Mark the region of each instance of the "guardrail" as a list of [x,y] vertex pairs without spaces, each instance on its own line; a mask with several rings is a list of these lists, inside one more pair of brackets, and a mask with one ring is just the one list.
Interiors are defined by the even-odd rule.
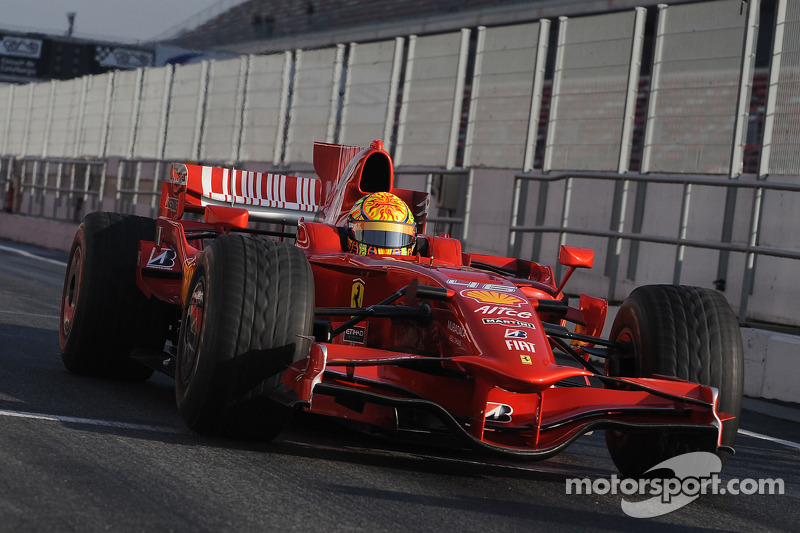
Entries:
[[5,156],[0,159],[5,194],[5,209],[13,213],[22,209],[29,214],[59,219],[78,220],[83,214],[84,206],[90,197],[99,197],[103,189],[106,161],[97,159],[46,158]]
[[[541,247],[541,235],[546,233],[559,234],[561,245],[568,234],[609,238],[607,271],[609,279],[609,299],[614,299],[619,269],[622,241],[676,245],[673,283],[680,283],[683,249],[688,247],[722,251],[720,262],[727,266],[727,253],[736,252],[746,254],[739,311],[739,321],[746,322],[748,298],[751,294],[756,256],[769,256],[800,261],[800,251],[758,245],[759,229],[764,191],[800,192],[800,184],[766,181],[762,179],[745,180],[693,175],[622,174],[606,172],[568,172],[548,174],[516,174],[508,245],[508,254],[517,258],[521,253],[522,244],[519,234],[535,233],[532,256],[538,255]],[[605,230],[544,224],[546,206],[554,204],[548,198],[548,185],[554,182],[567,181],[560,218],[564,221],[569,210],[571,182],[575,178],[615,182],[624,186],[617,188],[615,202],[617,206],[609,211],[609,227],[617,230]],[[623,231],[625,206],[628,192],[626,186],[629,182],[684,185],[684,192],[681,206],[680,227],[675,237],[641,233],[641,222],[634,222],[634,231]],[[690,239],[686,237],[691,186],[702,186],[725,188],[728,194],[724,216],[725,240],[715,241]],[[749,215],[748,243],[731,242],[731,229],[734,216],[730,191],[747,190],[754,192]],[[534,225],[519,225],[524,218],[530,182],[539,183],[539,193]],[[631,263],[635,263],[638,251],[635,247],[631,252]]]

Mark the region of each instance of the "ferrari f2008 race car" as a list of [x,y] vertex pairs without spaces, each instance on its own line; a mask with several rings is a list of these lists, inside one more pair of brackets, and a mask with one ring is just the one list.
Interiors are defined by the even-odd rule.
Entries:
[[425,233],[429,194],[395,187],[393,162],[378,140],[366,148],[316,143],[314,149],[315,176],[309,178],[176,163],[162,187],[158,219],[102,212],[87,214],[74,237],[64,283],[59,333],[63,363],[72,372],[145,380],[156,370],[174,377],[177,407],[185,423],[196,432],[268,439],[276,437],[298,410],[335,417],[391,434],[409,431],[448,435],[477,450],[520,458],[543,459],[558,453],[583,434],[603,429],[612,459],[624,475],[638,475],[666,459],[691,450],[731,454],[741,408],[743,361],[739,325],[728,303],[717,291],[685,286],[657,285],[637,287],[618,309],[609,338],[601,338],[608,307],[606,300],[582,294],[570,301],[564,287],[574,270],[593,267],[593,250],[562,245],[557,258],[567,272],[558,283],[551,267],[527,260],[465,252],[458,239]]

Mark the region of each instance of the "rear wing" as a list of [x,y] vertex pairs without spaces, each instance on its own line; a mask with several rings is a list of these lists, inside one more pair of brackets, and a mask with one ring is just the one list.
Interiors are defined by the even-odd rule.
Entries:
[[374,141],[368,148],[319,143],[315,143],[314,164],[317,177],[312,178],[188,164],[173,164],[168,178],[162,186],[159,216],[177,220],[186,212],[203,213],[207,221],[211,218],[230,222],[235,219],[246,226],[249,219],[279,224],[298,225],[300,218],[340,226],[357,200],[372,192],[386,191],[396,194],[410,207],[415,218],[418,234],[424,234],[429,202],[429,193],[394,187],[394,170],[390,155],[384,150],[381,141]]
[[249,212],[249,218],[266,222],[296,225],[300,218],[316,221],[322,198],[322,185],[320,179],[187,164],[172,164],[169,179],[163,183],[159,212],[159,216],[178,220],[187,212],[203,213],[207,205],[244,208]]

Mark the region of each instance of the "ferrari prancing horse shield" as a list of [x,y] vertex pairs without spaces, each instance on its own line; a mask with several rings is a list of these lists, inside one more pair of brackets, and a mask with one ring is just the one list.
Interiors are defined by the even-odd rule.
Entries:
[[359,278],[355,278],[353,282],[351,290],[350,306],[353,308],[362,308],[363,306],[364,295],[365,285],[363,280]]

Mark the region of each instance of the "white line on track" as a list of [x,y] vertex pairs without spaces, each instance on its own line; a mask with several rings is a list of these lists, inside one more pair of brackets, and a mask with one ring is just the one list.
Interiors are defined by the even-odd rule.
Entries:
[[61,317],[58,315],[48,315],[42,314],[30,313],[11,311],[0,310],[0,313],[13,315],[20,316],[25,316],[41,318],[59,319]]
[[3,251],[12,252],[30,258],[57,265],[65,267],[68,265],[65,262],[49,258],[44,257],[22,250],[6,246],[0,245],[0,250]]
[[772,442],[796,449],[800,451],[800,443],[798,443],[769,436],[747,430],[739,429],[738,434]]
[[165,426],[161,426],[94,419],[36,413],[5,410],[0,408],[0,416],[60,422],[65,423],[96,426],[123,429],[141,430],[162,433],[180,434],[185,432],[184,429]]

